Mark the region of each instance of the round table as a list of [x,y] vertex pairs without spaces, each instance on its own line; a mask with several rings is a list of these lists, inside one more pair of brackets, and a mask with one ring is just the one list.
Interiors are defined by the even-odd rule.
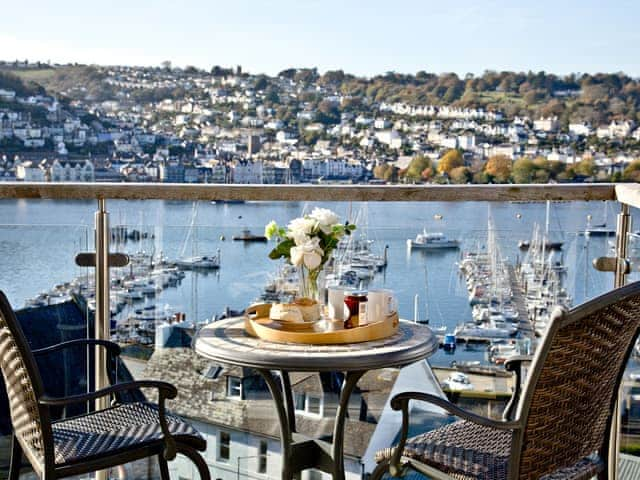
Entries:
[[[288,480],[296,473],[306,468],[318,468],[333,475],[333,479],[344,480],[343,445],[344,424],[349,398],[359,379],[369,370],[392,367],[402,367],[429,357],[438,349],[438,339],[427,326],[401,321],[397,333],[387,339],[344,345],[309,345],[271,342],[248,335],[244,329],[244,318],[238,317],[215,322],[202,328],[194,340],[195,351],[202,356],[220,362],[256,369],[264,379],[274,400],[280,426],[282,450],[282,478]],[[310,372],[339,371],[345,373],[331,442],[310,439],[296,432],[294,406],[289,372]],[[318,447],[331,455],[317,455]]]

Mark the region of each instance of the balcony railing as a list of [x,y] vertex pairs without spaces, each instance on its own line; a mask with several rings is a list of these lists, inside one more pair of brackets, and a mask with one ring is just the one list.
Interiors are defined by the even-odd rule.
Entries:
[[[93,228],[93,242],[86,240],[89,235],[82,227],[79,235],[85,238],[78,241],[77,250],[90,253],[77,261],[87,268],[95,268],[95,321],[94,330],[96,337],[109,339],[111,335],[111,279],[108,271],[120,260],[114,254],[114,239],[110,225],[115,217],[109,214],[110,206],[124,200],[160,200],[182,202],[215,201],[336,202],[452,202],[452,207],[448,212],[448,217],[456,217],[456,204],[463,202],[579,202],[616,201],[620,203],[613,249],[608,252],[602,251],[596,265],[600,271],[610,271],[609,288],[623,285],[628,275],[638,269],[629,251],[635,240],[631,232],[632,208],[640,208],[640,190],[636,185],[592,184],[530,185],[492,185],[434,186],[430,185],[372,186],[293,185],[289,186],[249,185],[117,184],[79,184],[15,183],[0,183],[0,199],[9,199],[82,201],[95,200],[97,205]],[[105,358],[97,356],[94,376],[96,387],[105,386],[109,381]],[[230,233],[222,224],[216,225],[216,214],[221,212],[213,212],[211,219],[214,224],[204,228],[210,229],[202,238],[222,238]],[[259,460],[265,464],[267,455],[244,455],[249,449],[236,456],[238,478],[241,470],[241,458],[245,463]],[[594,203],[594,209],[580,209],[581,215],[588,210],[594,219],[600,215],[600,208]],[[611,453],[615,458],[619,452],[618,434],[616,433]],[[129,216],[128,221],[136,225],[153,225],[154,221],[144,219],[138,223]],[[611,462],[610,478],[617,478],[616,462]],[[410,316],[412,306],[405,301],[404,316]],[[49,253],[43,244],[39,255],[46,258]],[[170,227],[176,230],[174,237],[179,238],[187,234],[177,231],[177,227]],[[461,237],[467,234],[464,225],[459,225]],[[422,230],[422,223],[418,223],[415,230]],[[107,404],[98,404],[96,408],[104,408]],[[484,216],[486,212],[478,210],[478,215]],[[188,218],[183,220],[185,227],[189,222]],[[406,231],[406,237],[416,233]],[[264,218],[264,224],[272,219]],[[432,220],[425,217],[421,221]]]

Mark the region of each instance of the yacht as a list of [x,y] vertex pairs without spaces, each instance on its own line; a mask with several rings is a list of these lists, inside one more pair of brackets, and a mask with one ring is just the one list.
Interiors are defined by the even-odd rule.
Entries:
[[448,239],[444,234],[439,232],[435,233],[427,233],[425,228],[422,233],[417,234],[415,240],[409,239],[407,241],[407,246],[410,248],[429,250],[444,249],[458,249],[460,245],[460,241],[453,239]]
[[209,270],[216,269],[220,268],[220,264],[219,255],[213,256],[199,256],[187,257],[176,260],[175,264],[179,268],[189,270],[194,269],[205,270]]

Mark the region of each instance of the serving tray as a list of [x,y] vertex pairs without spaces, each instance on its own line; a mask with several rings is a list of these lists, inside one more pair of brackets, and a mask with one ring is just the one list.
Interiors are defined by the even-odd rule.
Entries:
[[342,320],[337,321],[325,319],[314,322],[297,323],[276,321],[269,318],[271,304],[257,304],[250,307],[245,311],[244,322],[245,331],[250,335],[274,342],[324,345],[358,343],[386,338],[395,334],[398,328],[399,318],[397,313],[389,316],[380,321],[363,326],[350,329],[344,329]]

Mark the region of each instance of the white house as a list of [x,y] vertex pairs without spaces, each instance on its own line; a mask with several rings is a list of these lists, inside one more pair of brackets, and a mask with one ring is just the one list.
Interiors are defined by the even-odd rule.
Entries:
[[593,129],[590,124],[584,122],[582,123],[573,123],[569,124],[569,133],[575,136],[588,136],[593,133]]
[[384,130],[378,131],[375,134],[376,139],[381,143],[389,146],[392,148],[401,148],[403,143],[403,139],[398,131],[392,130]]
[[533,129],[537,131],[550,132],[556,132],[559,128],[559,122],[557,116],[551,117],[542,117],[538,119],[533,121]]
[[51,182],[92,182],[95,180],[94,165],[90,160],[63,160],[55,159],[51,165],[49,172],[49,177]]
[[263,163],[258,161],[243,160],[234,162],[231,166],[231,175],[234,183],[241,184],[258,184],[263,183]]
[[34,162],[30,161],[24,161],[26,162],[19,163],[16,167],[16,179],[21,180],[27,182],[42,182],[46,181],[46,172],[44,168],[40,165]]

